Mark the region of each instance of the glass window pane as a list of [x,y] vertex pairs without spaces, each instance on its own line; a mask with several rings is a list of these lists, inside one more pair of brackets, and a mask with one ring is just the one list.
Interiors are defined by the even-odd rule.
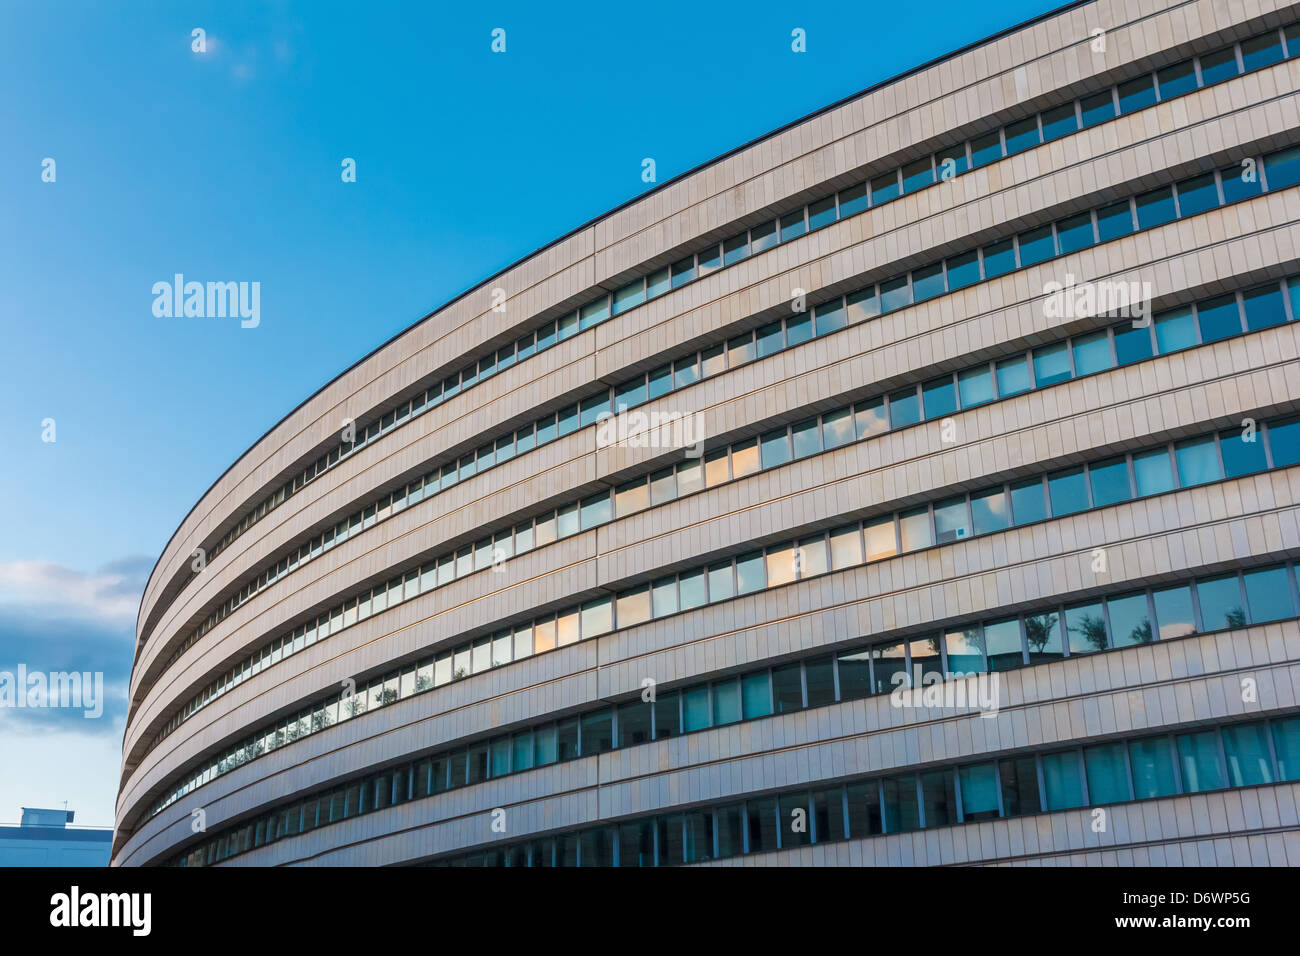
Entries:
[[1091,213],[1085,212],[1057,223],[1057,236],[1061,254],[1065,254],[1092,246],[1094,242],[1094,234]]
[[781,322],[774,322],[759,328],[756,333],[757,347],[757,357],[764,357],[780,350],[784,347],[783,330]]
[[891,427],[895,429],[915,424],[920,421],[921,415],[920,403],[917,390],[914,386],[894,392],[889,395],[889,411]]
[[1172,187],[1165,187],[1137,196],[1135,200],[1139,229],[1150,229],[1176,219],[1176,212]]
[[1134,229],[1130,205],[1126,199],[1096,211],[1099,241],[1104,242],[1129,235]]
[[1094,806],[1126,801],[1130,799],[1126,748],[1124,742],[1094,745],[1084,748],[1084,759],[1087,778],[1090,805]]
[[780,237],[782,242],[787,242],[803,234],[806,230],[804,211],[801,209],[781,217],[780,222]]
[[900,195],[897,170],[876,177],[870,181],[871,199],[873,207],[892,200]]
[[893,515],[867,521],[864,528],[866,543],[865,560],[872,561],[891,556],[897,553],[897,543]]
[[1256,37],[1243,41],[1241,45],[1242,61],[1245,71],[1253,71],[1281,61],[1283,57],[1281,41],[1275,29]]
[[741,707],[740,682],[735,679],[715,683],[712,688],[713,698],[713,722],[715,726],[738,722],[741,718]]
[[828,450],[842,446],[855,440],[855,432],[851,408],[846,408],[824,414],[821,421],[822,441]]
[[1264,168],[1270,190],[1277,190],[1300,183],[1300,147],[1294,147],[1264,157]]
[[704,685],[683,689],[682,694],[683,724],[684,732],[690,732],[710,727],[710,700],[709,687]]
[[1010,513],[1004,489],[998,488],[993,490],[972,495],[970,501],[974,534],[984,534],[1002,530],[1010,526]]
[[1197,581],[1196,585],[1197,595],[1204,630],[1236,629],[1246,626],[1246,618],[1242,600],[1240,584],[1236,574]]
[[1066,607],[1065,616],[1066,629],[1069,636],[1069,646],[1071,654],[1088,653],[1104,650],[1108,647],[1108,638],[1103,608],[1100,602]]
[[1148,608],[1147,596],[1145,592],[1138,592],[1133,594],[1107,599],[1107,605],[1113,646],[1124,647],[1150,643],[1154,636]]
[[1111,350],[1108,333],[1104,330],[1097,332],[1072,338],[1071,345],[1074,359],[1075,375],[1082,376],[1102,371],[1112,367]]
[[1179,210],[1180,216],[1187,217],[1219,206],[1218,190],[1216,179],[1212,172],[1204,175],[1177,183]]
[[762,552],[754,552],[737,558],[736,566],[737,588],[737,594],[746,594],[766,587],[765,568]]
[[747,720],[765,716],[772,713],[770,674],[766,670],[757,673],[744,676],[741,681],[742,687],[742,697],[743,717]]
[[963,409],[970,408],[991,401],[995,398],[991,368],[987,365],[982,365],[960,372],[957,377],[960,402]]
[[1000,242],[992,243],[982,249],[985,279],[991,279],[1015,270],[1016,266],[1014,243],[1011,238]]
[[1151,75],[1147,74],[1119,85],[1118,91],[1120,108],[1120,114],[1126,114],[1150,106],[1156,102],[1156,96],[1154,84]]
[[902,552],[908,552],[931,546],[934,542],[932,525],[928,509],[923,507],[900,513],[899,518],[899,523],[901,546]]
[[1280,284],[1272,283],[1267,285],[1248,290],[1243,295],[1247,328],[1252,331],[1286,323],[1286,312]]
[[1113,95],[1109,88],[1096,94],[1082,98],[1081,102],[1083,127],[1087,128],[1115,117],[1115,109]]
[[862,547],[860,534],[857,525],[833,529],[830,533],[831,559],[833,569],[838,570],[862,563]]
[[963,821],[968,822],[998,818],[999,812],[999,803],[996,767],[992,762],[962,767],[959,772],[961,790]]
[[947,290],[943,272],[943,265],[941,263],[917,269],[912,274],[913,293],[914,301],[919,302],[944,294]]
[[1082,511],[1089,507],[1088,488],[1083,468],[1079,467],[1048,475],[1048,486],[1053,516],[1057,517]]
[[847,316],[850,325],[879,315],[880,311],[879,299],[874,285],[867,289],[848,294],[845,299]]
[[888,694],[900,685],[907,686],[909,678],[906,668],[906,644],[900,640],[873,646],[871,650],[874,679],[874,694]]
[[1178,443],[1175,447],[1175,453],[1181,487],[1188,487],[1222,479],[1222,474],[1215,442],[1212,436]]
[[1225,203],[1231,203],[1251,198],[1260,194],[1263,189],[1256,163],[1248,158],[1237,165],[1223,168],[1219,172]]
[[1269,423],[1269,443],[1275,468],[1286,467],[1300,463],[1300,418],[1286,420]]
[[1178,735],[1176,741],[1179,762],[1182,773],[1184,792],[1192,793],[1221,788],[1226,782],[1219,759],[1218,736],[1214,730]]
[[1078,755],[1074,750],[1061,753],[1043,755],[1042,762],[1046,809],[1051,811],[1075,808],[1083,805],[1082,779]]
[[777,713],[789,713],[803,709],[802,672],[802,664],[796,663],[784,665],[773,669],[772,674],[773,699]]
[[903,187],[904,193],[909,193],[934,183],[934,174],[931,164],[931,158],[927,157],[904,166],[902,170]]
[[891,312],[907,306],[912,303],[911,291],[907,275],[880,283],[881,312]]
[[816,454],[821,452],[820,427],[819,421],[814,418],[794,424],[791,429],[791,436],[793,451],[793,457],[798,458],[805,457]]
[[1119,365],[1125,365],[1151,358],[1153,353],[1150,327],[1135,327],[1130,325],[1116,328],[1114,336],[1115,349]]
[[1267,466],[1263,441],[1259,437],[1258,431],[1252,428],[1249,433],[1243,430],[1231,429],[1220,433],[1219,443],[1224,465],[1225,476],[1231,478],[1263,471]]
[[1236,787],[1274,783],[1274,777],[1266,727],[1262,721],[1254,723],[1233,725],[1223,728],[1222,735],[1229,781],[1229,785]]
[[1052,227],[1048,225],[1022,234],[1018,237],[1020,263],[1023,268],[1051,258],[1056,254]]
[[833,656],[827,655],[810,659],[805,663],[805,676],[807,703],[808,707],[817,707],[827,705],[835,701]]
[[1002,798],[1005,815],[1012,816],[1038,812],[1041,808],[1036,762],[1032,756],[1000,760],[998,768],[1001,780]]
[[1194,614],[1190,586],[1177,586],[1169,588],[1156,590],[1152,593],[1160,639],[1165,640],[1177,638],[1197,633]]
[[1007,670],[1021,667],[1024,663],[1020,626],[1020,622],[1016,617],[1004,620],[986,623],[984,627],[985,650],[987,655],[988,666],[991,671]]
[[1162,493],[1173,489],[1174,485],[1172,469],[1168,450],[1163,447],[1149,451],[1133,454],[1133,461],[1138,493],[1140,497]]
[[1289,577],[1286,567],[1280,567],[1244,572],[1244,580],[1251,623],[1257,624],[1289,618],[1295,616]]
[[946,261],[947,278],[949,289],[954,291],[980,281],[981,277],[979,256],[978,249],[950,258]]
[[886,417],[884,399],[878,398],[854,405],[857,438],[861,439],[877,435],[889,430],[888,422]]
[[954,774],[951,770],[944,769],[920,774],[924,812],[924,822],[926,827],[945,826],[955,824],[957,820]]
[[1242,326],[1240,312],[1234,295],[1229,294],[1198,303],[1197,314],[1202,341],[1210,342],[1242,333]]
[[852,700],[862,698],[871,694],[870,670],[870,653],[866,650],[857,650],[840,654],[837,663],[839,674],[841,700]]
[[1168,737],[1161,736],[1137,739],[1129,743],[1129,752],[1135,799],[1144,799],[1174,795],[1177,791],[1173,763],[1173,754]]
[[965,675],[983,673],[986,669],[985,664],[983,630],[979,624],[974,624],[967,627],[948,631],[944,634],[944,641],[947,658],[948,676]]
[[821,336],[846,327],[848,323],[842,299],[836,298],[830,302],[816,307],[815,312],[816,335]]
[[951,414],[957,411],[957,400],[956,387],[952,376],[948,375],[928,382],[923,385],[923,396],[924,410],[926,419],[940,418]]
[[1060,618],[1056,612],[1046,612],[1033,615],[1028,615],[1024,618],[1025,634],[1028,647],[1030,664],[1059,659],[1064,656]]
[[1089,466],[1089,475],[1092,492],[1093,507],[1101,507],[1129,500],[1131,496],[1127,463],[1123,457]]
[[762,435],[761,443],[761,452],[762,468],[769,469],[786,463],[791,460],[790,444],[785,428]]
[[1238,67],[1235,51],[1231,45],[1222,49],[1206,54],[1201,55],[1200,60],[1201,77],[1204,84],[1208,85],[1238,76]]
[[1013,521],[1018,525],[1044,520],[1048,515],[1042,479],[1026,479],[1011,485],[1010,492]]
[[1278,765],[1278,775],[1280,780],[1291,780],[1300,779],[1300,717],[1290,717],[1272,722],[1274,747]]
[[818,229],[835,222],[837,217],[835,196],[830,196],[812,203],[809,207],[809,231]]
[[839,192],[840,217],[845,218],[863,211],[868,208],[867,183],[862,183]]
[[993,132],[974,138],[971,142],[971,163],[973,169],[1001,158],[1003,154],[1000,132],[995,129]]
[[1029,390],[1031,386],[1027,356],[1017,356],[997,362],[996,368],[998,391],[999,396],[1003,398],[1009,397]]
[[934,520],[938,543],[943,544],[970,536],[971,530],[965,496],[960,496],[939,502],[934,505]]

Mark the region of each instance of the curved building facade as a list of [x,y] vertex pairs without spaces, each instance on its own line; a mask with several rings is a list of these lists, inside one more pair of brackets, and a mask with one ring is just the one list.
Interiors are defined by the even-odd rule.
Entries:
[[562,865],[998,863],[1300,864],[1300,108],[1300,4],[1097,0],[1065,8],[854,96],[659,187],[542,249],[410,327],[314,394],[250,448],[193,507],[160,557],[141,603],[113,851],[114,865]]

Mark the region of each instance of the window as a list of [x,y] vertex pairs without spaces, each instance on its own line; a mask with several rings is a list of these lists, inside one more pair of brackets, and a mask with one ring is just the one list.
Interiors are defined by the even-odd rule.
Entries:
[[1094,244],[1094,232],[1091,213],[1085,212],[1057,223],[1057,236],[1060,248],[1060,253],[1064,255],[1077,250],[1090,247]]
[[1285,566],[1245,572],[1243,576],[1252,625],[1288,618],[1295,616],[1289,575]]
[[973,625],[962,629],[949,631],[943,636],[947,657],[948,675],[951,676],[981,673],[985,671],[983,631],[979,625]]
[[857,437],[861,439],[883,433],[889,429],[888,423],[886,418],[883,398],[878,398],[869,402],[856,404],[854,407]]
[[1111,350],[1108,333],[1103,330],[1098,332],[1076,337],[1071,340],[1076,375],[1082,376],[1102,371],[1112,367]]
[[1071,654],[1087,653],[1104,650],[1108,647],[1108,637],[1102,603],[1096,602],[1066,608],[1065,615],[1066,630],[1069,636],[1069,648]]
[[900,513],[899,520],[900,537],[903,553],[931,546],[934,542],[933,537],[933,531],[928,510],[925,506]]
[[1155,330],[1158,349],[1161,355],[1175,351],[1194,346],[1199,342],[1195,321],[1190,306],[1159,314],[1155,319]]
[[1286,312],[1280,285],[1275,283],[1245,291],[1243,295],[1247,330],[1256,330],[1286,323]]
[[771,682],[767,670],[756,673],[747,675],[741,679],[741,692],[743,717],[747,720],[772,714],[771,691]]
[[910,193],[934,183],[934,174],[930,156],[906,165],[902,168],[903,192]]
[[1213,436],[1180,442],[1175,447],[1175,455],[1178,465],[1179,480],[1182,487],[1188,487],[1222,479],[1222,474]]
[[1197,633],[1190,587],[1184,586],[1178,586],[1169,588],[1156,590],[1152,594],[1160,640],[1167,640]]
[[1078,754],[1074,750],[1061,753],[1043,755],[1042,762],[1046,809],[1052,811],[1076,808],[1084,804],[1081,773]]
[[615,291],[613,299],[613,313],[619,314],[645,301],[645,288],[644,279],[639,279]]
[[926,420],[944,417],[958,411],[956,387],[952,376],[948,375],[923,384],[923,401]]
[[907,276],[897,278],[885,281],[880,284],[881,312],[890,312],[910,305],[912,301],[910,288]]
[[1040,139],[1037,116],[1033,116],[1017,121],[1006,126],[1005,131],[1006,154],[1010,155],[1023,151],[1039,144]]
[[893,516],[888,516],[866,522],[864,530],[866,545],[865,557],[868,562],[891,556],[897,553],[897,543]]
[[991,622],[984,625],[984,639],[989,671],[998,671],[1018,668],[1024,665],[1024,657],[1019,620],[1015,617],[1006,620]]
[[962,371],[957,377],[961,408],[971,408],[991,401],[995,398],[991,368],[987,364]]
[[1114,334],[1114,342],[1118,364],[1122,366],[1150,358],[1153,354],[1150,326],[1136,327],[1129,326],[1122,329],[1117,329]]
[[815,230],[835,222],[837,218],[836,201],[834,195],[813,203],[809,207],[809,231]]
[[1161,736],[1144,738],[1128,742],[1134,794],[1136,799],[1170,796],[1177,793],[1174,773],[1173,756],[1169,738]]
[[1183,62],[1164,68],[1157,73],[1157,81],[1161,99],[1166,100],[1197,89],[1197,84],[1194,61],[1190,59]]
[[753,552],[738,557],[736,563],[737,594],[745,594],[760,590],[766,586],[764,563],[764,557],[762,552]]
[[1016,268],[1015,252],[1013,239],[1007,239],[990,245],[983,248],[983,256],[985,279],[991,279],[1012,271]]
[[1079,128],[1074,103],[1073,102],[1045,111],[1041,115],[1043,139],[1046,142],[1074,132]]
[[1271,30],[1264,34],[1241,42],[1242,61],[1245,71],[1249,72],[1279,62],[1283,59],[1283,54],[1281,41],[1276,30]]
[[1112,91],[1108,89],[1080,100],[1083,125],[1084,128],[1090,127],[1114,118],[1116,114]]
[[786,431],[782,429],[763,434],[760,442],[762,467],[768,469],[787,463],[791,460],[790,444]]
[[821,421],[822,441],[826,449],[830,450],[852,442],[855,436],[854,427],[851,410],[846,408],[825,414]]
[[831,561],[833,569],[838,570],[862,563],[862,545],[857,525],[832,530],[829,535],[831,552]]
[[801,209],[780,218],[780,238],[782,242],[789,241],[803,234],[806,230],[804,216],[804,211]]
[[1245,430],[1231,429],[1220,433],[1219,443],[1224,465],[1225,477],[1232,478],[1265,470],[1267,466],[1264,447],[1257,431],[1252,429],[1248,434]]
[[1269,424],[1270,446],[1275,467],[1286,467],[1300,463],[1300,418],[1295,418]]
[[1231,293],[1197,303],[1197,315],[1202,341],[1210,342],[1242,333],[1242,322],[1235,296]]
[[1149,229],[1177,219],[1172,187],[1165,187],[1137,196],[1135,200],[1139,229]]
[[1029,615],[1024,618],[1026,640],[1028,647],[1030,664],[1048,660],[1061,659],[1064,655],[1059,614],[1051,612],[1034,615]]
[[1148,74],[1119,85],[1118,94],[1121,114],[1127,114],[1148,107],[1156,102],[1156,93],[1152,77]]
[[788,320],[786,324],[786,347],[792,347],[807,341],[813,337],[812,314],[805,312]]
[[1118,458],[1096,464],[1089,467],[1089,476],[1092,492],[1093,507],[1101,507],[1129,500],[1131,498],[1127,465],[1125,458]]
[[993,132],[971,139],[971,162],[972,168],[978,167],[997,160],[1003,157],[1000,131],[994,130]]
[[1072,376],[1070,365],[1070,356],[1067,342],[1063,342],[1033,350],[1034,375],[1037,386],[1041,388],[1067,380]]
[[880,314],[879,300],[873,285],[871,288],[846,295],[846,307],[847,319],[850,324],[862,321],[876,316]]
[[1046,502],[1042,480],[1035,478],[1020,481],[1009,486],[1014,524],[1019,525],[1044,520],[1047,516]]
[[934,521],[938,543],[943,544],[970,536],[971,532],[970,522],[965,497],[961,496],[936,503],[934,507]]
[[723,265],[729,265],[747,258],[749,254],[748,232],[731,238],[723,242]]
[[900,194],[897,170],[873,178],[870,182],[872,206],[876,206],[898,197]]
[[962,802],[963,822],[972,822],[997,818],[999,814],[999,804],[996,767],[992,762],[960,768],[959,774]]
[[1097,227],[1100,242],[1105,242],[1128,235],[1134,231],[1132,213],[1128,200],[1123,200],[1097,211]]
[[841,699],[850,700],[862,698],[871,694],[870,671],[870,651],[860,650],[839,655],[837,663],[839,676]]
[[1219,205],[1217,180],[1212,172],[1177,184],[1178,201],[1180,215],[1186,217],[1215,208]]
[[996,370],[999,397],[1006,398],[1027,391],[1032,387],[1028,367],[1028,359],[1024,356],[1017,356],[997,362]]
[[1090,746],[1084,749],[1084,759],[1090,806],[1094,806],[1131,800],[1129,789],[1126,746],[1123,742]]
[[693,281],[696,276],[694,256],[690,256],[671,265],[671,284],[674,289]]
[[1201,56],[1200,61],[1201,74],[1203,83],[1207,86],[1237,76],[1239,72],[1234,48],[1230,46]]
[[847,319],[842,300],[836,299],[828,303],[818,306],[815,311],[816,334],[820,336],[847,327]]
[[1262,186],[1254,159],[1245,159],[1238,165],[1220,169],[1219,174],[1225,202],[1230,203],[1260,195]]
[[802,666],[797,662],[772,669],[773,702],[777,713],[789,713],[803,709]]
[[740,684],[738,678],[715,683],[712,688],[713,726],[723,725],[740,721],[742,714]]
[[1048,225],[1022,234],[1018,237],[1019,245],[1020,263],[1023,268],[1051,258],[1055,255],[1055,244],[1052,227]]
[[839,191],[840,218],[845,218],[856,214],[868,208],[867,184],[864,183]]
[[1196,585],[1197,597],[1205,630],[1234,629],[1246,626],[1246,617],[1243,605],[1240,583],[1236,574],[1197,581]]
[[1265,723],[1260,722],[1227,726],[1222,729],[1222,735],[1229,785],[1236,787],[1273,783],[1274,778]]
[[948,286],[953,291],[980,281],[981,276],[978,250],[973,250],[967,253],[949,258],[946,263]]
[[1112,646],[1124,647],[1150,643],[1154,638],[1145,591],[1109,599],[1106,603],[1110,621],[1110,628],[1112,636]]
[[916,388],[912,387],[894,392],[889,395],[889,411],[891,427],[896,429],[914,424],[920,421],[920,405]]
[[947,291],[943,270],[943,263],[917,269],[913,272],[912,279],[914,301],[919,302],[943,294]]
[[970,501],[974,534],[984,534],[1002,530],[1010,526],[1010,515],[1005,492],[1001,487],[994,490],[972,495]]
[[756,333],[757,341],[757,357],[764,357],[783,349],[783,333],[782,324],[778,321],[759,328]]
[[1218,737],[1214,731],[1204,731],[1197,733],[1178,735],[1176,739],[1179,764],[1181,769],[1185,792],[1193,793],[1221,788],[1225,785],[1225,777],[1219,760]]
[[756,254],[773,247],[778,243],[778,223],[774,220],[755,227],[750,231],[751,254]]

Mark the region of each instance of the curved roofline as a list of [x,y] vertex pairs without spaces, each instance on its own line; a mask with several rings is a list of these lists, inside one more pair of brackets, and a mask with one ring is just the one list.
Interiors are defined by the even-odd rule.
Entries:
[[[179,523],[160,552],[146,582],[146,592],[164,555],[168,552],[181,528],[215,486],[268,436],[297,412],[337,381],[409,332],[482,287],[544,252],[657,192],[675,184],[754,146],[822,115],[966,53],[1071,10],[1091,4],[1096,0],[1072,0],[1065,4],[908,69],[802,116],[681,173],[645,191],[594,217],[505,266],[496,272],[475,283],[393,335],[327,381],[288,412],[260,436],[214,480],[195,502]],[[143,590],[137,613],[137,633],[145,595]]]

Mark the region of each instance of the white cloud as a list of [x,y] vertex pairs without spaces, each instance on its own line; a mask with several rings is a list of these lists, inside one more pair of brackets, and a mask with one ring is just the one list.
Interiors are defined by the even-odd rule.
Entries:
[[86,619],[112,626],[127,626],[133,629],[143,587],[150,569],[148,559],[129,558],[114,562],[90,573],[76,570],[52,562],[34,561],[16,561],[0,562],[0,606],[20,607],[28,615]]

